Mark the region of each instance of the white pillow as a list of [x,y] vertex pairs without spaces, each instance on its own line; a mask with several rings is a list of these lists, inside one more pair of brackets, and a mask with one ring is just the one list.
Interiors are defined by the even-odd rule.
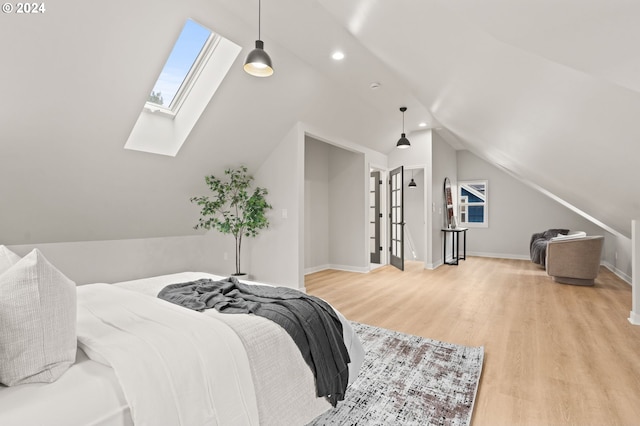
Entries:
[[38,249],[35,249],[0,275],[0,383],[10,386],[26,383],[39,382],[51,383],[59,378],[75,361],[77,344],[76,327],[76,289],[75,284],[47,261]]
[[566,235],[562,234],[557,235],[557,236],[552,238],[551,240],[554,241],[561,240],[565,240],[578,239],[586,237],[586,232],[582,231],[573,231]]
[[7,270],[21,259],[20,257],[11,251],[3,245],[0,245],[0,274],[4,273]]

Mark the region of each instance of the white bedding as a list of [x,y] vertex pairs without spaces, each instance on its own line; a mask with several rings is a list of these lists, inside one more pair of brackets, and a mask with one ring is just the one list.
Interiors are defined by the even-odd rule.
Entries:
[[[170,284],[194,281],[201,278],[210,278],[214,280],[222,280],[224,277],[206,273],[196,272],[186,272],[182,273],[172,274],[118,283],[114,285],[151,296],[156,297],[162,288]],[[338,311],[336,312],[341,321],[343,327],[344,341],[352,361],[349,366],[349,384],[354,382],[357,377],[364,357],[364,351],[357,336],[354,331],[349,321]],[[211,316],[218,318],[230,324],[232,327],[239,322],[238,317],[247,317],[242,315],[238,316],[236,315],[222,314],[213,309],[205,310],[205,314]],[[281,327],[276,327],[272,322],[266,319],[254,316],[249,317],[263,323],[266,327],[273,328],[278,332]],[[250,281],[241,281],[245,283],[256,285],[267,285],[258,282]],[[286,339],[287,341],[291,340],[292,347],[296,347],[291,339]],[[265,338],[265,344],[271,341]]]
[[[281,327],[263,318],[250,315],[221,314],[214,310],[198,313],[158,300],[156,295],[165,285],[207,277],[218,279],[223,277],[188,272],[121,283],[112,286],[92,285],[79,287],[79,343],[91,356],[103,363],[124,364],[117,367],[120,382],[113,369],[89,359],[79,349],[77,362],[54,384],[32,384],[8,388],[0,387],[0,425],[130,425],[132,421],[129,405],[133,406],[133,416],[157,416],[153,419],[144,417],[137,424],[304,424],[331,407],[324,398],[316,398],[313,375],[292,340]],[[151,366],[153,373],[142,371],[139,361],[155,357],[139,353],[135,342],[141,338],[131,336],[142,323],[148,323],[159,346],[181,346],[185,349],[193,344],[174,328],[171,340],[166,342],[156,331],[175,325],[174,320],[163,319],[168,304],[172,316],[197,318],[201,324],[204,315],[207,330],[212,327],[219,336],[210,340],[232,342],[225,355],[233,366],[217,373],[217,379],[205,379],[183,368],[178,376],[189,378],[183,383],[189,391],[175,391],[179,383],[168,386],[157,382],[149,388],[137,387],[145,375],[154,375],[165,367]],[[346,346],[351,356],[350,383],[355,379],[365,354],[349,323],[342,316]],[[193,380],[213,394],[214,405],[208,410],[193,407],[208,406],[192,388]],[[112,298],[129,300],[119,310],[127,314],[118,317],[105,299]],[[96,336],[108,329],[120,329],[124,335],[107,337],[107,343],[98,341]],[[208,346],[207,351],[220,352],[216,344],[200,345],[205,337],[197,337],[198,346]],[[145,320],[140,320],[139,300],[145,300]],[[146,317],[156,310],[161,311],[160,320]],[[170,356],[176,357],[191,356],[188,350]],[[128,371],[134,375],[124,379],[123,371]],[[134,367],[124,363],[132,357]],[[176,345],[174,338],[182,339],[182,344]],[[162,373],[174,379],[175,373]],[[205,419],[202,423],[193,416]],[[207,363],[199,362],[206,369]]]
[[67,426],[78,425],[113,426],[133,426],[128,405],[112,369],[89,359],[82,350],[78,350],[75,363],[56,381],[50,384],[34,383],[10,387],[0,387],[0,425],[7,426]]
[[91,359],[108,364],[113,368],[129,404],[134,425],[258,425],[258,413],[249,363],[243,344],[233,330],[224,323],[158,299],[106,284],[92,284],[78,288],[78,344]]

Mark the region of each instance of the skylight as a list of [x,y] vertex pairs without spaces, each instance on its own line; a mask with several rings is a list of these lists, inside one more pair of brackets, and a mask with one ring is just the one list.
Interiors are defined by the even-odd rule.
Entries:
[[215,41],[215,34],[189,18],[184,26],[147,101],[147,108],[153,111],[161,108],[167,112],[176,113],[184,96],[188,93],[191,84],[208,50]]
[[124,147],[126,149],[171,156],[175,156],[183,145],[191,131],[212,99],[242,49],[239,45],[191,20],[187,20],[162,71],[141,111]]

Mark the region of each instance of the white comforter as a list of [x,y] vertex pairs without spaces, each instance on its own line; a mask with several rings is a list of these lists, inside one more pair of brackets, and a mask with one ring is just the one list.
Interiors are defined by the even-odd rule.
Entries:
[[[331,407],[325,399],[315,397],[315,384],[313,375],[293,341],[281,327],[264,318],[248,315],[221,314],[212,309],[200,314],[158,299],[155,295],[166,285],[205,277],[220,278],[212,275],[197,273],[183,273],[111,285],[97,284],[78,287],[78,343],[89,357],[112,367],[120,382],[136,425],[237,425],[251,424],[296,425],[305,424]],[[364,355],[362,347],[350,324],[342,316],[345,342],[350,354],[350,383],[356,378]]]
[[105,284],[95,284],[78,287],[78,343],[90,358],[106,363],[114,369],[130,407],[135,425],[254,425],[259,423],[257,405],[249,363],[243,344],[234,331],[224,323],[148,296]]

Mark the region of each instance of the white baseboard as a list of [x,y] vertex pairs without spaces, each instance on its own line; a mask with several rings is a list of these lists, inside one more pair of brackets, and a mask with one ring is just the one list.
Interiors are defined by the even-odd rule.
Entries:
[[347,265],[327,264],[308,268],[305,268],[305,275],[330,269],[345,271],[349,272],[366,273],[370,271],[370,266],[364,267],[359,267]]
[[[348,265],[326,264],[305,269],[304,275],[312,274],[313,273],[323,271],[328,269],[332,269],[350,272],[365,273],[370,272],[370,266],[364,267],[357,267]],[[473,256],[493,258],[498,258],[522,260],[530,260],[530,257],[526,255],[508,254],[497,253],[475,252],[468,252],[466,256]],[[632,283],[632,278],[608,262],[602,262],[602,265],[608,269],[624,281],[631,285]],[[438,262],[427,264],[425,268],[433,270],[444,264],[443,260],[439,260]],[[640,325],[640,318],[638,321]]]
[[640,325],[640,314],[639,314],[632,311],[630,312],[630,316],[628,319],[631,324],[636,325]]
[[609,262],[602,262],[601,264],[630,285],[632,285],[632,278]]
[[370,271],[372,271],[379,268],[386,266],[385,264],[370,263],[369,268]]
[[434,263],[430,263],[426,264],[426,269],[433,270],[444,264],[443,263],[442,260],[437,261],[439,262]]
[[[526,260],[530,260],[530,256],[526,255],[506,254],[493,253],[473,252],[468,252],[467,255],[472,256],[487,257],[500,258],[511,259]],[[631,285],[632,283],[632,278],[628,275],[608,262],[602,261],[600,265],[604,266],[624,281]]]
[[473,252],[467,252],[467,256],[476,256],[480,257],[499,258],[510,259],[523,260],[530,260],[530,256],[528,255],[509,254],[499,253],[474,252]]
[[330,265],[326,264],[325,265],[321,265],[307,268],[305,268],[304,275],[312,274],[313,273],[322,271],[328,269],[330,269]]
[[341,265],[331,264],[330,266],[329,264],[329,269],[333,269],[338,270],[350,272],[365,273],[371,272],[370,271],[370,266],[363,267],[359,267],[347,265]]

